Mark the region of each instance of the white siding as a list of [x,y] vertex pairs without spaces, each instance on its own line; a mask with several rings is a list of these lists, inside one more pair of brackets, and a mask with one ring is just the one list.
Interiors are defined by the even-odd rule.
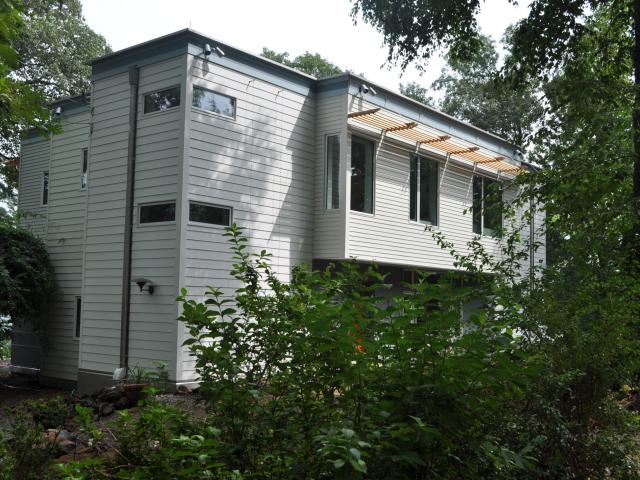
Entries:
[[85,264],[83,284],[83,318],[81,336],[80,368],[102,372],[112,372],[119,364],[123,253],[124,249],[124,225],[126,186],[127,146],[129,126],[129,106],[130,90],[128,72],[96,81],[94,85],[92,99],[93,119],[93,132],[90,138],[90,162],[86,233]]
[[53,136],[52,145],[47,234],[47,249],[54,268],[59,292],[55,302],[48,312],[45,347],[43,353],[42,376],[74,381],[77,377],[78,359],[78,340],[74,338],[76,315],[76,297],[82,295],[82,272],[87,190],[81,188],[82,149],[88,147],[89,122],[88,107],[86,112],[64,116],[62,122],[63,133]]
[[18,209],[22,216],[20,224],[42,238],[46,236],[47,213],[48,207],[42,205],[42,172],[49,171],[50,151],[51,142],[49,138],[36,137],[22,142],[21,149],[21,163],[19,168]]
[[[276,273],[285,281],[289,279],[291,267],[301,263],[310,263],[312,256],[313,181],[315,150],[315,115],[313,99],[215,64],[192,58],[188,79],[191,83],[237,98],[236,119],[231,119],[188,107],[185,158],[188,169],[185,174],[185,199],[233,207],[233,221],[242,227],[253,251],[264,249],[273,254],[272,261]],[[208,285],[222,288],[225,293],[230,294],[237,283],[229,275],[232,262],[229,244],[222,227],[190,224],[185,215],[184,222],[183,286],[194,296],[201,296]],[[183,353],[183,380],[193,379],[193,364],[188,355]],[[191,86],[185,98],[186,105],[191,105]],[[184,214],[189,209],[185,203]]]
[[[132,278],[148,278],[155,284],[154,295],[139,291],[137,285],[132,286],[131,297],[129,356],[129,364],[152,368],[155,360],[167,363],[171,379],[175,379],[176,366],[177,318],[178,309],[175,299],[178,293],[177,281],[178,271],[177,222],[140,225],[138,221],[140,204],[172,201],[177,202],[179,195],[178,172],[182,165],[182,129],[185,107],[184,81],[186,68],[184,55],[166,61],[141,68],[140,75],[135,183],[132,258]],[[181,105],[164,112],[143,113],[144,94],[177,85],[181,86]]]
[[[321,259],[341,259],[346,257],[345,248],[346,244],[345,233],[345,212],[348,205],[345,186],[349,170],[346,166],[347,152],[347,101],[346,90],[337,95],[317,98],[316,125],[315,139],[316,143],[314,197],[314,226],[313,257]],[[335,134],[340,135],[340,190],[339,209],[331,210],[325,210],[326,150],[326,136]]]

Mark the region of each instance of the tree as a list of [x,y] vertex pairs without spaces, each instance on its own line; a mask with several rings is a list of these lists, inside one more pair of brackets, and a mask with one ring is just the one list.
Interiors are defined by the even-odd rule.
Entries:
[[[469,59],[461,59],[451,55],[447,56],[447,65],[443,70],[441,76],[433,83],[432,88],[444,92],[444,97],[438,104],[439,109],[455,117],[466,121],[480,128],[501,136],[517,146],[525,146],[531,139],[536,123],[542,119],[544,109],[533,86],[528,84],[515,85],[509,78],[500,78],[498,65],[499,57],[493,41],[488,36],[481,36],[478,51],[474,52]],[[505,37],[505,43],[510,42],[508,33]]]
[[404,86],[401,82],[399,86],[400,93],[419,102],[430,106],[434,106],[435,102],[432,96],[429,95],[427,89],[416,82],[411,82],[405,85]]
[[298,56],[291,60],[288,52],[278,53],[265,47],[262,52],[261,56],[295,69],[318,78],[323,78],[343,73],[343,70],[323,57],[318,53],[313,54],[307,51],[303,54]]
[[19,160],[19,144],[21,136],[27,128],[49,122],[47,104],[53,100],[90,91],[91,68],[88,64],[89,60],[110,52],[105,39],[90,28],[82,16],[82,8],[79,0],[16,0],[15,5],[20,27],[9,41],[15,58],[9,74],[14,85],[19,85],[23,96],[32,101],[29,108],[37,107],[37,117],[29,117],[24,114],[3,119],[1,126],[0,151],[2,157],[0,171],[0,199],[14,204],[16,199],[17,171]]
[[[632,182],[633,186],[629,196],[630,209],[633,214],[629,229],[625,236],[632,265],[638,270],[637,262],[640,257],[640,0],[533,0],[531,4],[528,16],[516,24],[513,31],[511,57],[506,67],[522,82],[532,78],[547,80],[551,74],[566,67],[574,58],[581,40],[588,32],[588,20],[604,9],[608,10],[610,20],[615,24],[625,24],[632,37],[632,42],[615,43],[607,48],[607,53],[619,61],[630,61],[634,84],[634,95],[628,123],[633,131],[633,151],[628,160],[633,166]],[[428,59],[440,48],[447,48],[452,59],[469,59],[481,46],[481,37],[476,18],[482,4],[481,0],[472,0],[465,2],[447,2],[391,0],[386,2],[374,0],[355,0],[351,15],[354,19],[361,13],[365,22],[370,23],[382,33],[389,50],[388,61],[400,62],[403,67],[414,61]],[[611,92],[615,98],[619,92]],[[607,35],[606,27],[601,33]]]

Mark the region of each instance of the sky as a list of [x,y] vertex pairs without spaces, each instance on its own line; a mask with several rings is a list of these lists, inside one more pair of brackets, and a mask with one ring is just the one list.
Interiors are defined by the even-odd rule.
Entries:
[[[114,51],[189,27],[222,42],[256,54],[266,47],[279,52],[287,51],[293,57],[306,51],[318,53],[343,69],[350,69],[373,82],[394,90],[398,90],[398,84],[416,81],[427,87],[438,77],[444,63],[441,59],[431,60],[422,76],[414,66],[402,72],[400,68],[385,66],[387,51],[382,42],[382,35],[373,28],[361,21],[354,25],[350,15],[351,3],[347,0],[324,0],[320,2],[304,0],[82,0],[84,16],[89,26],[104,36]],[[521,1],[519,6],[513,6],[506,0],[485,0],[478,21],[483,32],[499,40],[506,27],[524,16],[528,9],[528,1]]]

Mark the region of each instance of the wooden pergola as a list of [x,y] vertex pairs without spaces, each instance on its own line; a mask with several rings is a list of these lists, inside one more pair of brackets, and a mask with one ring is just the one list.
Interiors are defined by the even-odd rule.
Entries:
[[439,134],[435,131],[414,121],[404,121],[387,114],[380,107],[366,110],[349,113],[348,118],[355,122],[361,123],[373,128],[381,130],[384,135],[391,134],[416,144],[417,151],[422,146],[427,146],[441,151],[449,157],[454,156],[472,162],[475,166],[480,165],[500,173],[518,174],[527,170],[519,163],[513,163],[503,156],[498,156],[487,150],[459,139],[453,138],[449,135]]

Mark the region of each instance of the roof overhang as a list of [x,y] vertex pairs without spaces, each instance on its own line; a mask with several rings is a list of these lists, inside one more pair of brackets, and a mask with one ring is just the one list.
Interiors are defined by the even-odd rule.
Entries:
[[410,144],[418,152],[426,152],[439,153],[468,166],[500,175],[504,174],[513,176],[528,170],[519,160],[515,160],[499,154],[488,149],[457,137],[422,123],[417,122],[396,113],[388,111],[380,107],[350,112],[348,116],[348,123],[353,126],[364,127],[382,135],[387,138]]

